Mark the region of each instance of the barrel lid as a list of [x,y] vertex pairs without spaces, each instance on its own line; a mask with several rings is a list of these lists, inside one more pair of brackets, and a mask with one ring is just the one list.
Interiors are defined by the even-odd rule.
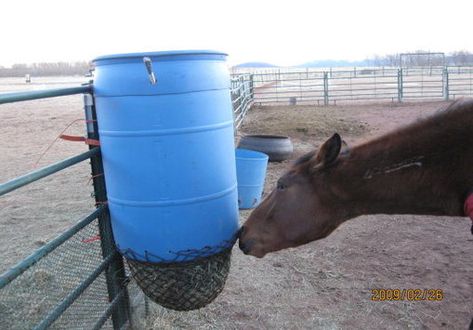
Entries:
[[168,51],[144,52],[137,53],[133,53],[115,54],[100,56],[96,58],[91,61],[97,65],[99,61],[118,60],[137,59],[141,59],[144,57],[150,57],[165,60],[176,60],[182,57],[188,60],[195,58],[209,57],[224,60],[227,55],[229,54],[221,52],[212,50],[172,50]]

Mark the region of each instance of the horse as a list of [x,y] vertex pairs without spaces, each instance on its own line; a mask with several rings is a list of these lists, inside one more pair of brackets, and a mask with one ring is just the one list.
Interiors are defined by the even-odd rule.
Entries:
[[253,211],[239,231],[239,247],[246,254],[261,258],[268,253],[305,244],[326,237],[345,221],[362,215],[375,214],[405,214],[451,216],[465,216],[466,210],[473,211],[473,189],[473,100],[460,99],[435,114],[389,133],[351,148],[347,148],[339,134],[335,133],[318,150],[313,150],[296,160],[279,179],[275,188]]

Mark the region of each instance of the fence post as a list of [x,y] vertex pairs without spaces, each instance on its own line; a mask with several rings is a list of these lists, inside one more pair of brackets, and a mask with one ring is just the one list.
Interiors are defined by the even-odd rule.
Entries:
[[299,97],[301,102],[303,98],[302,85],[302,75],[303,74],[299,73]]
[[250,74],[249,79],[250,77],[249,83],[250,93],[250,97],[252,101],[254,98],[254,75],[252,74]]
[[397,80],[398,90],[398,102],[402,102],[403,98],[403,70],[404,69],[400,68],[398,70]]
[[[119,302],[112,314],[112,320],[114,329],[121,329],[130,318],[129,302],[129,298],[125,282],[127,278],[126,275],[122,256],[117,252],[112,261],[105,271],[106,280],[109,298],[109,303],[119,294],[121,290],[125,290],[120,303]],[[91,165],[93,182],[95,199],[98,206],[107,202],[107,197],[102,159],[101,152],[96,156],[91,158]],[[111,225],[108,207],[98,218],[99,229],[99,233],[101,240],[102,253],[104,258],[108,256],[116,250]],[[86,118],[88,138],[95,139],[99,138],[96,112],[94,98],[92,94],[84,94],[84,109]]]
[[324,86],[324,104],[326,107],[329,103],[329,99],[328,82],[328,73],[326,72],[324,72],[323,80]]
[[444,98],[447,102],[449,99],[449,78],[448,67],[444,67],[443,74],[443,80],[442,78],[443,84],[443,88]]

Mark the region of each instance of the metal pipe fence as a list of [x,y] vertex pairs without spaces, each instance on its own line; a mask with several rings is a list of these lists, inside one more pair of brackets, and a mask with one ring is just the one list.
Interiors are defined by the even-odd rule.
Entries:
[[432,66],[428,67],[413,67],[397,68],[389,67],[355,68],[348,70],[338,70],[332,69],[320,70],[293,68],[287,68],[243,70],[239,73],[234,73],[235,77],[244,75],[253,88],[253,103],[262,105],[275,104],[308,104],[327,105],[339,102],[368,101],[395,101],[399,102],[413,100],[447,100],[454,98],[473,95],[473,67],[441,67]]
[[[90,146],[90,150],[79,155],[71,157],[0,184],[0,197],[8,193],[74,165],[85,160],[90,160],[95,199],[97,207],[95,211],[90,214],[56,238],[46,244],[2,274],[0,276],[0,324],[7,328],[24,328],[45,329],[50,327],[57,328],[91,328],[98,329],[103,327],[120,329],[131,322],[130,303],[128,289],[130,278],[124,266],[123,259],[116,249],[113,238],[109,211],[106,204],[107,198],[100,147]],[[78,87],[0,94],[0,104],[79,94],[83,94],[87,138],[91,140],[99,140],[95,103],[91,84]],[[234,126],[238,128],[252,104],[254,91],[253,80],[250,75],[242,75],[232,79],[230,92],[234,113]],[[38,304],[42,304],[41,313],[32,313],[38,309]],[[44,286],[44,281],[51,281],[50,286]],[[38,273],[42,276],[38,283]],[[23,315],[30,315],[26,320]]]
[[[116,329],[124,328],[130,318],[127,284],[130,280],[126,275],[122,257],[117,252],[113,239],[107,204],[107,200],[100,148],[91,146],[89,151],[42,168],[0,184],[0,196],[58,172],[90,158],[97,209],[61,235],[44,245],[28,257],[0,275],[0,324],[5,328],[24,328],[45,329],[51,327],[62,329],[112,327]],[[0,94],[0,104],[60,96],[84,94],[84,106],[88,139],[98,139],[98,129],[91,84],[79,87],[4,94]]]
[[251,106],[253,102],[254,94],[254,83],[252,75],[240,75],[234,76],[231,80],[231,86],[230,90],[233,109],[234,117],[234,123],[235,129],[238,129]]

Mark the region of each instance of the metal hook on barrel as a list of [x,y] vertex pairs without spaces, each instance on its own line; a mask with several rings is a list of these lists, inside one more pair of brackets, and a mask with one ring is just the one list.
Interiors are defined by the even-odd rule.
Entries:
[[149,79],[151,84],[154,85],[157,83],[157,80],[152,67],[152,62],[150,58],[148,57],[143,57],[143,61],[147,70]]

